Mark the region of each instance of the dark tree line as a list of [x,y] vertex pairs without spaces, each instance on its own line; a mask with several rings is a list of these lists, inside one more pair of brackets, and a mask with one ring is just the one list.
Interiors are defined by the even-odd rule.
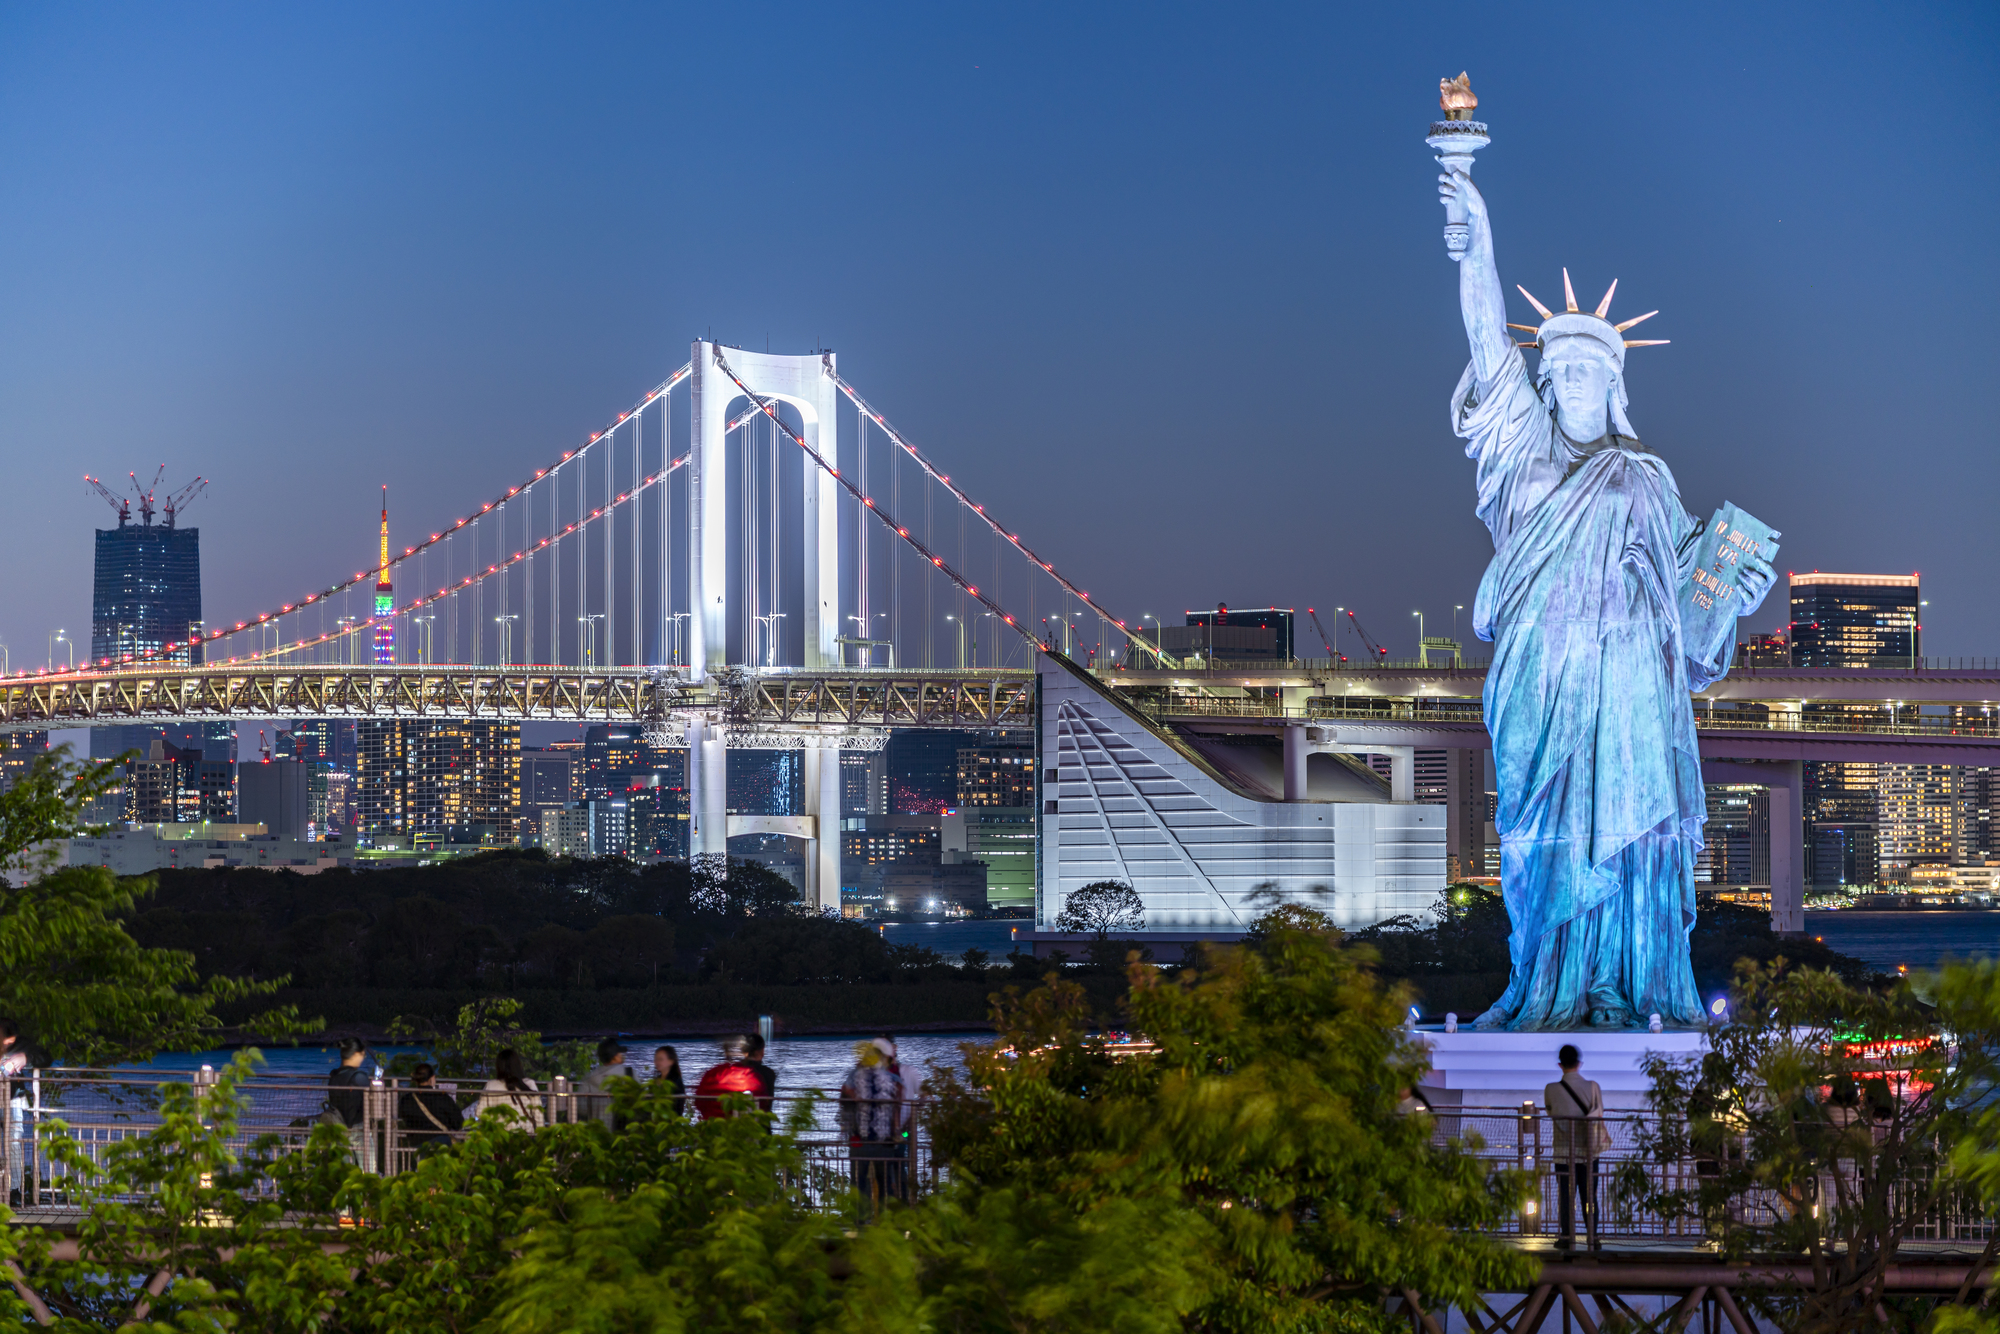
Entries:
[[133,937],[147,945],[187,950],[204,973],[267,979],[289,974],[293,986],[310,989],[356,987],[434,988],[631,987],[692,978],[706,950],[752,921],[785,917],[793,912],[794,890],[783,878],[756,864],[733,863],[724,877],[711,866],[667,862],[643,867],[620,859],[550,859],[538,850],[509,850],[418,868],[323,872],[314,876],[258,868],[174,869],[156,873],[157,888],[127,922]]

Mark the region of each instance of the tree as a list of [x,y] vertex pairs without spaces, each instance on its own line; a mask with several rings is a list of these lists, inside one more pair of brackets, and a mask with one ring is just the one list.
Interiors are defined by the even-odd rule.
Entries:
[[996,1000],[997,1044],[967,1048],[969,1078],[934,1074],[936,1147],[970,1194],[960,1207],[977,1209],[990,1192],[1007,1192],[1082,1219],[1115,1205],[1196,1278],[1189,1324],[1217,1329],[1374,1327],[1383,1294],[1409,1287],[1435,1300],[1462,1302],[1524,1278],[1532,1263],[1485,1236],[1524,1199],[1529,1185],[1518,1172],[1496,1172],[1457,1145],[1435,1143],[1429,1118],[1398,1115],[1398,1099],[1426,1062],[1399,1034],[1406,997],[1376,980],[1366,951],[1349,949],[1314,909],[1289,904],[1260,919],[1256,945],[1208,948],[1175,978],[1135,962],[1124,1007],[1131,1028],[1157,1045],[1149,1054],[1114,1056],[1091,1027],[1084,989],[1055,975],[1029,994],[1012,987]]
[[[141,947],[122,923],[152,886],[150,879],[119,880],[103,867],[53,865],[58,842],[81,832],[80,810],[116,780],[112,766],[77,766],[65,746],[39,759],[0,798],[0,862],[30,880],[23,888],[0,887],[0,1014],[14,1018],[46,1061],[91,1065],[148,1059],[160,1050],[209,1047],[225,1027],[220,1009],[270,994],[283,982],[200,976],[193,954],[181,950]],[[294,1008],[280,1006],[250,1019],[251,1031],[280,1037],[303,1029]]]
[[[1621,1167],[1613,1191],[1618,1205],[1697,1223],[1726,1257],[1775,1254],[1802,1257],[1813,1273],[1809,1286],[1758,1293],[1751,1303],[1778,1328],[1806,1333],[1915,1327],[1923,1312],[1897,1309],[1881,1288],[1904,1243],[1942,1211],[1961,1207],[1969,1187],[1990,1209],[2000,1202],[2000,1116],[1983,1108],[2000,1073],[2000,971],[1991,962],[1945,969],[1928,1004],[1906,980],[1880,991],[1855,986],[1828,970],[1791,968],[1781,959],[1769,965],[1739,963],[1728,1022],[1710,1031],[1708,1052],[1698,1060],[1648,1058],[1652,1105],[1660,1115],[1641,1122],[1640,1158]],[[1996,1230],[1974,1272],[2000,1257],[2000,1230]],[[1969,1280],[1956,1301],[1972,1296]]]
[[1131,885],[1121,881],[1107,880],[1088,884],[1068,895],[1056,921],[1056,929],[1067,932],[1093,933],[1100,942],[1114,932],[1135,932],[1145,930],[1144,902]]

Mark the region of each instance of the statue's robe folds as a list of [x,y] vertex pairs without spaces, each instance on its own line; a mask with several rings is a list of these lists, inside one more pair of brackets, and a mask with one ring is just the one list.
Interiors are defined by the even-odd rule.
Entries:
[[1666,463],[1623,434],[1580,447],[1558,430],[1554,396],[1531,382],[1516,348],[1490,383],[1480,383],[1469,365],[1452,398],[1452,424],[1477,462],[1478,512],[1492,534],[1496,552],[1476,595],[1474,632],[1495,645],[1483,697],[1496,768],[1503,897],[1512,922],[1510,982],[1503,997],[1477,1021],[1481,1027],[1529,1030],[1640,1022],[1657,1012],[1667,1024],[1693,1024],[1702,1017],[1687,950],[1695,909],[1693,872],[1706,812],[1690,695],[1728,666],[1689,663],[1682,648],[1677,598],[1703,525],[1686,512]]

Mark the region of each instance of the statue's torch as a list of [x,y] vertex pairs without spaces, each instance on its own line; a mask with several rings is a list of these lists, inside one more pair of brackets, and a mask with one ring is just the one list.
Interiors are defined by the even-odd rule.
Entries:
[[[1444,114],[1444,120],[1433,123],[1426,141],[1437,153],[1437,162],[1448,171],[1461,171],[1469,175],[1473,164],[1473,154],[1490,142],[1485,123],[1469,118],[1479,103],[1470,88],[1468,75],[1463,71],[1457,80],[1440,80],[1440,106]],[[1449,256],[1454,262],[1461,261],[1469,245],[1470,231],[1466,206],[1461,199],[1454,198],[1446,202],[1447,218],[1444,234]]]

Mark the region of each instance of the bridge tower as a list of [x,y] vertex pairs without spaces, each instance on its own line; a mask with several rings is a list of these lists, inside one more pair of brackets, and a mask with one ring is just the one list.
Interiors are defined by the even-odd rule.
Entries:
[[[728,520],[734,501],[729,492],[725,445],[730,409],[750,406],[744,388],[765,399],[790,405],[802,418],[801,435],[809,448],[835,463],[837,389],[832,352],[795,355],[757,353],[696,340],[691,357],[693,436],[689,466],[688,568],[694,615],[690,619],[690,679],[698,681],[728,665]],[[804,667],[817,670],[836,666],[840,583],[837,484],[809,453],[801,452],[803,511],[801,523]]]
[[[788,405],[799,414],[806,451],[799,452],[803,499],[800,532],[804,668],[837,667],[840,594],[838,484],[812,456],[815,452],[837,467],[837,388],[833,352],[793,355],[755,353],[698,339],[691,350],[691,410],[693,431],[688,468],[688,569],[690,608],[689,680],[696,681],[728,668],[728,524],[736,503],[730,492],[725,440],[732,413],[750,407],[749,394]],[[840,908],[840,740],[813,736],[803,740],[805,814],[792,829],[765,828],[767,821],[737,816],[738,832],[786,832],[807,841],[806,897],[814,906]],[[727,812],[726,731],[720,716],[689,719],[687,735],[692,855],[725,855],[732,821]]]

